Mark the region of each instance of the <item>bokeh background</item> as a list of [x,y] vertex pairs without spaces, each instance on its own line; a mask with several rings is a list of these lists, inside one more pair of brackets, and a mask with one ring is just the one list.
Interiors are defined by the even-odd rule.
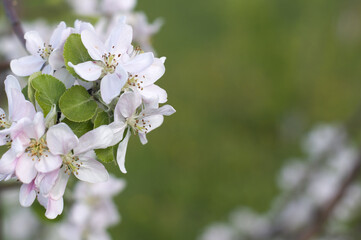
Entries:
[[[178,112],[165,120],[163,127],[151,133],[148,145],[142,146],[137,138],[131,138],[126,161],[128,173],[122,176],[128,183],[126,190],[116,198],[123,222],[110,230],[114,239],[140,240],[173,240],[196,239],[209,223],[226,219],[231,210],[239,206],[248,206],[262,213],[266,211],[279,191],[275,181],[279,169],[287,158],[301,154],[299,143],[304,133],[316,124],[326,122],[342,122],[352,116],[361,102],[361,2],[357,0],[207,0],[184,0],[180,1],[158,0],[138,0],[137,9],[145,12],[151,21],[160,16],[166,23],[152,41],[159,56],[167,56],[166,75],[157,83],[167,91],[170,103]],[[64,20],[71,25],[76,18],[64,0],[34,0],[21,2],[21,19],[30,20],[42,17],[54,23]],[[107,168],[120,177],[119,170],[111,163]]]

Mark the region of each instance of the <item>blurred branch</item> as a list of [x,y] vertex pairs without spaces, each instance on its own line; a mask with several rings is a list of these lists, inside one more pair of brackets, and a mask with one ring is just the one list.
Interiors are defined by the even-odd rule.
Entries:
[[361,170],[361,153],[360,153],[354,166],[352,170],[349,175],[345,177],[341,184],[336,193],[325,206],[317,211],[315,215],[314,219],[310,224],[305,230],[305,231],[300,234],[297,240],[310,240],[322,230],[327,221],[329,217],[332,213],[334,209],[343,197],[345,194],[349,186],[355,181],[359,174]]
[[17,37],[25,48],[25,45],[24,32],[19,19],[15,10],[15,6],[17,5],[17,1],[15,0],[3,0],[3,3],[6,14],[11,24],[13,30]]
[[0,193],[3,191],[8,190],[13,188],[17,188],[20,187],[20,183],[18,182],[11,182],[13,183],[0,184]]
[[6,70],[10,69],[10,62],[0,62],[0,71]]

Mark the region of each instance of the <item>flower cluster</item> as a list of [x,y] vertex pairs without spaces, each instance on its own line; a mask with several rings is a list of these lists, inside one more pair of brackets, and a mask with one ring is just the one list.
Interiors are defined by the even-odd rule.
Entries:
[[22,89],[16,77],[9,75],[5,81],[5,88],[8,100],[8,115],[4,110],[0,109],[0,145],[7,148],[0,161],[0,180],[18,179],[22,184],[19,199],[22,206],[28,207],[37,199],[46,209],[46,217],[53,219],[63,212],[63,197],[69,177],[73,175],[79,180],[89,183],[99,183],[107,181],[109,177],[107,170],[100,161],[109,162],[116,160],[122,172],[126,174],[125,157],[130,134],[139,135],[142,144],[148,143],[145,135],[162,124],[164,117],[172,114],[176,111],[169,105],[159,106],[167,101],[167,92],[154,84],[165,73],[164,58],[156,58],[152,52],[145,52],[139,47],[133,47],[133,30],[123,17],[112,28],[110,34],[99,34],[91,24],[77,20],[73,27],[67,27],[63,21],[56,28],[47,42],[37,31],[30,31],[25,34],[26,46],[29,55],[10,61],[11,70],[16,75],[28,78],[26,87]]

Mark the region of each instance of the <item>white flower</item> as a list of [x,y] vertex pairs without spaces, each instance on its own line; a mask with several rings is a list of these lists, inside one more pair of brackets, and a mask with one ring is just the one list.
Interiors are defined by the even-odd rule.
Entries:
[[63,53],[63,45],[66,39],[70,33],[70,29],[66,27],[65,23],[62,21],[54,31],[50,39],[49,43],[45,42],[37,31],[30,31],[25,33],[24,37],[26,41],[26,48],[31,55],[27,56],[11,61],[10,65],[11,69],[16,75],[21,76],[29,76],[34,73],[40,71],[47,74],[53,74],[54,70],[56,70],[64,66]]
[[88,81],[95,81],[101,78],[100,88],[102,100],[108,105],[115,97],[119,95],[128,78],[128,73],[134,73],[143,71],[153,63],[154,57],[152,53],[141,53],[138,51],[133,51],[131,47],[132,35],[132,28],[123,22],[119,22],[110,35],[105,44],[101,40],[94,32],[85,29],[81,34],[81,39],[89,54],[95,61],[90,61],[74,65],[71,63],[67,63],[72,67],[79,76]]
[[136,4],[136,0],[102,0],[101,7],[103,12],[110,15],[120,13],[118,12],[125,13],[129,12],[133,10]]
[[114,145],[122,139],[124,130],[128,129],[126,136],[120,143],[118,147],[117,157],[117,161],[121,171],[126,174],[126,170],[124,164],[127,145],[130,137],[131,131],[138,134],[142,144],[147,144],[146,134],[162,124],[164,119],[163,115],[168,116],[176,112],[170,105],[161,106],[163,107],[159,108],[157,103],[155,108],[155,106],[151,104],[148,105],[142,110],[142,100],[139,94],[135,92],[128,92],[121,95],[114,111],[114,122],[109,125],[113,130],[114,134],[112,145]]
[[39,171],[44,173],[52,171],[60,167],[62,163],[61,158],[50,153],[44,136],[45,130],[45,122],[43,113],[39,112],[35,114],[33,121],[28,118],[21,119],[12,129],[11,134],[12,144],[11,149],[4,154],[0,163],[0,174],[13,174],[14,172],[20,181],[27,184],[31,183]]
[[167,102],[167,94],[165,90],[154,84],[155,82],[163,76],[165,72],[165,68],[164,63],[167,58],[164,57],[160,58],[155,58],[153,64],[140,73],[130,74],[128,79],[126,83],[123,88],[124,92],[130,89],[133,91],[137,91],[142,97],[144,102],[150,102],[156,99],[159,103],[163,103]]

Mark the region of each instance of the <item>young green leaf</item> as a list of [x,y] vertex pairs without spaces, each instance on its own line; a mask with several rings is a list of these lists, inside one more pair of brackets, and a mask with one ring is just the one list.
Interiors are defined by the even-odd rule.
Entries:
[[81,38],[80,34],[71,34],[67,39],[64,46],[64,50],[63,54],[66,67],[67,70],[74,76],[81,79],[75,72],[73,68],[68,66],[69,61],[70,62],[75,65],[81,63],[89,61],[92,61],[92,59],[88,53],[87,49],[86,49],[81,40]]
[[38,76],[30,81],[31,83],[32,88],[35,89],[36,93],[35,92],[35,97],[38,103],[44,112],[45,117],[49,112],[54,103],[57,105],[60,97],[62,96],[66,89],[65,85],[59,80],[54,77],[50,75],[47,75],[43,74]]
[[98,159],[105,163],[109,163],[114,161],[115,157],[114,152],[114,148],[113,146],[105,149],[96,149],[95,152]]
[[110,119],[108,114],[106,112],[102,111],[100,112],[98,112],[94,120],[94,128],[96,128],[102,125],[108,125],[110,123]]
[[84,122],[89,120],[95,115],[97,107],[97,103],[91,97],[84,87],[77,85],[69,89],[60,97],[59,104],[60,109],[65,116],[65,117],[74,122]]
[[65,119],[62,120],[62,122],[66,123],[73,131],[76,136],[77,134],[77,137],[80,137],[86,133],[92,130],[93,128],[93,123],[89,120],[85,122],[77,122],[69,121],[71,120],[65,118]]

